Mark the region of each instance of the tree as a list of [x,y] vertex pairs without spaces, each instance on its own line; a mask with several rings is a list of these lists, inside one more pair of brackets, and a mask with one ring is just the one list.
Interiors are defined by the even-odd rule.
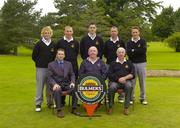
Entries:
[[160,15],[157,16],[154,20],[152,24],[152,30],[153,34],[161,38],[161,39],[165,39],[166,38],[174,32],[173,28],[174,26],[174,12],[172,7],[171,6],[167,8],[165,8],[163,9]]
[[[129,39],[130,35],[130,31],[131,27],[135,25],[140,27],[142,30],[147,29],[145,30],[150,31],[150,27],[153,18],[156,14],[156,8],[161,7],[160,2],[155,2],[151,0],[111,0],[103,0],[103,2],[100,2],[101,4],[105,9],[105,15],[109,15],[110,19],[110,24],[113,25],[118,26],[120,33],[120,34],[123,38],[123,39],[127,41]],[[142,34],[145,35],[145,33]]]
[[39,16],[40,18],[40,12],[38,12],[34,11],[33,6],[38,2],[36,1],[32,2],[29,0],[23,1],[25,0],[7,0],[7,2],[4,2],[4,6],[3,6],[1,11],[2,11],[1,17],[2,19],[0,24],[1,34],[1,40],[0,45],[1,43],[0,53],[11,53],[9,52],[13,51],[13,53],[17,55],[17,47],[26,43],[29,39],[29,38],[36,37],[37,35],[37,20]]
[[78,27],[79,25],[79,33],[81,36],[85,34],[83,33],[86,32],[89,24],[93,22],[94,23],[96,24],[98,29],[97,28],[97,33],[98,33],[103,37],[109,37],[110,28],[111,26],[108,21],[109,20],[109,16],[105,15],[104,16],[105,12],[104,8],[103,8],[99,6],[98,5],[96,1],[93,1],[87,5],[87,9],[86,10],[80,17],[80,21]]
[[175,32],[177,33],[174,33],[166,39],[163,41],[165,42],[169,45],[168,46],[176,50],[176,52],[180,52],[180,32]]
[[176,32],[180,32],[180,23],[179,25],[180,21],[180,7],[176,12],[175,10],[174,17],[174,25],[173,30]]

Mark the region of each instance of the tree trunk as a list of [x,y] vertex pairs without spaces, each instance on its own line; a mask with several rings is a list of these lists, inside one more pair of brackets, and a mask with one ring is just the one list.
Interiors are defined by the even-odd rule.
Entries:
[[13,50],[13,54],[17,56],[18,52],[18,50],[16,46]]

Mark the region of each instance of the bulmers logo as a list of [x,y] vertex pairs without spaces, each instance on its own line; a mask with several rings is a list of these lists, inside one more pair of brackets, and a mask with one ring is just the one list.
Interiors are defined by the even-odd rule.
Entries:
[[76,88],[76,94],[79,99],[84,103],[88,104],[92,104],[99,103],[104,97],[106,93],[106,88],[104,80],[99,76],[93,75],[86,75],[80,78],[79,79],[76,85],[77,85]]

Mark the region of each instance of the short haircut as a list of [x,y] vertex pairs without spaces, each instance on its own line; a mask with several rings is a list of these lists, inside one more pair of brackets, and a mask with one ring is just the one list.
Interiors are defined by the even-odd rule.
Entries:
[[96,27],[96,23],[92,22],[91,23],[90,21],[89,26],[91,25],[95,25]]
[[118,52],[123,50],[125,53],[126,55],[126,51],[123,47],[119,47],[116,52],[117,54]]
[[73,28],[70,26],[65,26],[64,30],[68,29],[72,29],[73,32]]
[[140,31],[140,28],[137,26],[132,26],[131,30],[134,29],[138,29],[136,30]]
[[46,26],[42,28],[41,33],[41,37],[45,36],[44,35],[45,30],[46,31],[50,32],[50,37],[52,37],[53,33],[53,31],[50,26]]
[[58,48],[56,52],[56,54],[60,51],[64,52],[65,54],[65,50],[61,48]]
[[119,29],[115,26],[112,26],[111,29],[117,29],[117,30]]

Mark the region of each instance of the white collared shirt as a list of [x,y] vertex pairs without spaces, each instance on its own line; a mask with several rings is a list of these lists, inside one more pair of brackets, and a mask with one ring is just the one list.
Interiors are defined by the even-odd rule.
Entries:
[[42,40],[48,47],[50,45],[51,41],[51,39],[47,40],[43,37],[42,36]]
[[91,62],[92,64],[96,64],[95,63],[99,58],[98,56],[95,60],[91,60],[88,56],[87,60]]
[[137,40],[134,40],[134,38],[131,38],[132,41],[136,43],[140,40],[140,36]]
[[67,40],[65,41],[69,42],[73,41],[73,37],[70,38],[72,39],[67,39],[65,35],[63,38],[65,39],[63,40]]
[[96,37],[96,35],[97,34],[93,35],[89,33],[88,32],[88,35],[93,41]]
[[126,62],[126,58],[124,58],[124,61],[120,61],[117,57],[116,62],[119,63],[124,64],[122,63]]
[[119,41],[119,37],[117,36],[116,40],[113,40],[111,36],[110,39],[110,41],[114,42],[112,43],[117,43],[115,42]]

